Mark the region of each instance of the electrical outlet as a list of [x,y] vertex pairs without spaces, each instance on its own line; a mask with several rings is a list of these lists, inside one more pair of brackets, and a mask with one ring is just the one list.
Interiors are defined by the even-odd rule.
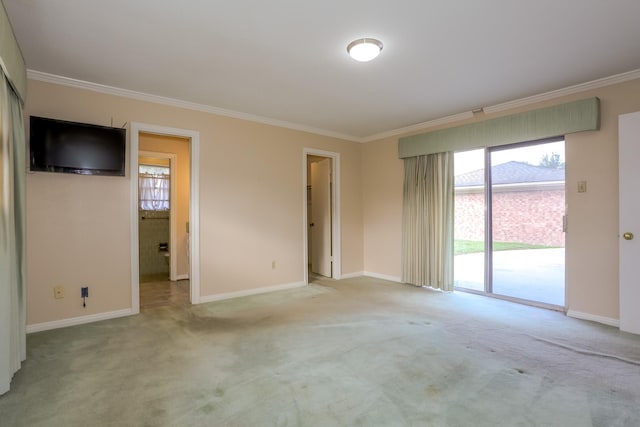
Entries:
[[274,259],[272,262],[272,269],[276,269],[276,262]]
[[86,287],[81,287],[81,296],[83,303],[83,307],[86,307],[86,298],[88,298],[88,286]]
[[57,286],[53,288],[54,294],[54,298],[56,299],[60,299],[64,298],[65,294],[65,292],[64,287],[60,286]]

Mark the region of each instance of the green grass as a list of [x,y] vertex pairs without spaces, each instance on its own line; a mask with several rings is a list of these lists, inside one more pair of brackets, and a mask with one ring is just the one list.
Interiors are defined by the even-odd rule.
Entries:
[[[454,240],[454,255],[484,252],[484,241]],[[493,242],[493,250],[496,251],[530,249],[538,249],[553,248],[554,246],[537,245],[514,242]]]

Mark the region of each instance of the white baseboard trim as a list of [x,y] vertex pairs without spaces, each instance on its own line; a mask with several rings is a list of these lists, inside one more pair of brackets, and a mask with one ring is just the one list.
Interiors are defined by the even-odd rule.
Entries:
[[400,277],[370,272],[365,271],[362,275],[366,276],[379,279],[386,280],[399,283],[403,283]]
[[130,308],[126,309],[89,315],[46,322],[28,325],[26,327],[26,333],[32,333],[61,328],[83,324],[122,317],[138,314],[138,312]]
[[181,274],[183,275],[178,275],[176,276],[176,280],[188,280],[189,278],[189,274]]
[[354,278],[361,277],[365,275],[365,272],[363,271],[359,271],[361,272],[355,272],[344,274],[341,275],[341,279],[349,279]]
[[202,296],[199,299],[199,303],[205,303],[219,301],[241,297],[254,295],[278,291],[292,289],[307,286],[304,282],[295,282],[291,283],[271,286],[226,293],[212,295]]
[[591,321],[615,327],[619,327],[621,322],[617,319],[585,313],[580,312],[572,310],[567,310],[567,316],[578,319]]

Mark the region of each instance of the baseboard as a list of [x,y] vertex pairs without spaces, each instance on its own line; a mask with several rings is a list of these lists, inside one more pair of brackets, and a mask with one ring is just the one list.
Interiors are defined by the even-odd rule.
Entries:
[[122,317],[133,315],[138,313],[134,310],[129,308],[127,309],[101,313],[90,315],[64,319],[59,320],[28,325],[26,327],[26,333],[32,333],[61,328],[83,324]]
[[188,280],[189,278],[189,274],[184,274],[180,275],[177,275],[176,278],[177,281],[182,280]]
[[403,283],[400,277],[370,272],[365,271],[364,273],[363,271],[363,275],[366,276],[379,279],[386,280],[399,283]]
[[349,279],[354,278],[361,277],[365,275],[365,272],[363,271],[359,271],[361,272],[356,272],[344,274],[341,275],[341,279]]
[[567,316],[569,317],[596,322],[610,326],[616,327],[620,327],[620,321],[617,319],[610,318],[602,316],[594,315],[580,312],[572,310],[567,310]]
[[291,283],[271,286],[252,289],[234,292],[203,296],[199,297],[199,303],[205,303],[219,301],[241,297],[255,295],[272,292],[297,288],[306,286],[305,282],[295,282]]

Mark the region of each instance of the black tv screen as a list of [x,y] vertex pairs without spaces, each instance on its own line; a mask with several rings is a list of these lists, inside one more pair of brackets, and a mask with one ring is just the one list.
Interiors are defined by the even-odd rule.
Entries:
[[116,128],[30,116],[30,171],[40,171],[96,175],[125,176],[126,141],[126,130],[122,128]]

